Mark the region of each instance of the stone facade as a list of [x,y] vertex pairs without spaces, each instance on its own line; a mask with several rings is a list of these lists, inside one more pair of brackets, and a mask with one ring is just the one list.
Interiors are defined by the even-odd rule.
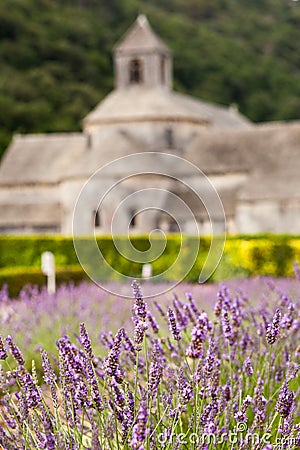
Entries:
[[[193,183],[201,190],[200,180],[192,179],[189,171],[180,164],[170,168],[164,154],[176,155],[194,164],[208,176],[219,194],[224,206],[228,233],[285,232],[300,233],[300,195],[298,173],[300,145],[300,122],[254,125],[234,108],[207,103],[172,90],[172,60],[170,51],[154,32],[144,16],[140,16],[114,49],[115,89],[89,113],[83,121],[83,133],[61,133],[38,135],[16,135],[2,160],[0,168],[0,233],[52,233],[71,234],[74,209],[81,189],[96,171],[115,160],[134,154],[152,152],[158,172],[171,170],[173,179],[151,174],[145,175],[148,167],[137,158],[135,168],[141,175],[125,178],[132,173],[132,164],[125,159],[113,172],[108,168],[90,181],[86,190],[84,208],[77,220],[77,232],[90,235],[96,225],[96,233],[110,233],[113,216],[118,213],[118,233],[137,233],[159,228],[167,232],[180,231],[194,234],[194,227],[187,217],[184,210],[173,204],[175,194],[193,212],[202,234],[210,234],[210,218],[203,205],[199,205],[190,188]],[[112,194],[99,205],[101,195],[110,190]],[[161,198],[150,189],[160,187]],[[172,206],[175,218],[165,212]],[[144,189],[144,194],[138,198],[134,193]],[[217,224],[220,219],[217,214],[212,218]],[[126,205],[121,212],[119,206],[126,200]],[[109,190],[114,185],[119,188]]]

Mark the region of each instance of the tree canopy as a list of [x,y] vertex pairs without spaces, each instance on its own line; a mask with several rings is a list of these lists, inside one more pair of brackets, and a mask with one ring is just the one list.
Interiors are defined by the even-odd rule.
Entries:
[[48,0],[0,0],[0,155],[7,146],[13,133],[75,131],[80,129],[81,120],[113,87],[112,48],[140,13],[146,14],[153,28],[172,50],[174,59],[174,88],[207,101],[225,104],[236,104],[242,113],[254,121],[287,120],[300,119],[300,62],[299,53],[300,31],[300,2],[292,0],[145,0]]

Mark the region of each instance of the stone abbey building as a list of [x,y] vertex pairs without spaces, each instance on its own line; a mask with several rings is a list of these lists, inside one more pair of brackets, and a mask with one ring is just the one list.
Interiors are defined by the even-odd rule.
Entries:
[[[300,233],[300,187],[299,166],[300,144],[300,122],[253,124],[235,108],[211,104],[174,91],[172,87],[172,59],[170,51],[151,28],[145,16],[141,15],[114,49],[115,89],[84,118],[82,132],[26,135],[15,135],[1,162],[0,171],[0,233],[54,233],[71,235],[73,212],[79,192],[90,177],[100,168],[119,158],[137,153],[154,152],[158,167],[163,171],[165,153],[176,155],[196,165],[208,176],[219,194],[223,204],[229,233],[285,232]],[[179,211],[173,216],[165,213],[163,202],[157,210],[138,212],[147,207],[145,197],[132,195],[136,190],[145,189],[154,184],[177,195],[194,212],[201,234],[209,233],[209,217],[203,206],[198,205],[189,188],[189,176],[180,165],[174,168],[174,179],[165,179],[154,175],[126,178],[131,169],[125,160],[116,173],[109,171],[91,181],[85,200],[85,209],[77,220],[82,234],[89,234],[96,225],[96,232],[109,233],[113,213],[124,198],[130,198],[120,216],[120,232],[127,232],[128,223],[132,232],[142,232],[161,227],[165,231],[177,231],[176,220],[183,232],[189,233],[191,229],[185,215]],[[110,199],[99,206],[99,194],[113,185],[118,185]],[[142,165],[138,169],[141,173],[148,169]],[[187,184],[176,181],[179,175]]]

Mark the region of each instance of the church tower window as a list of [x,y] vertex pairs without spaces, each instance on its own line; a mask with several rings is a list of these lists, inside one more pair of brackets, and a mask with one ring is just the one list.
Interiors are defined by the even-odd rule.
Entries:
[[165,135],[167,148],[172,149],[174,146],[174,137],[172,128],[167,128],[165,131]]
[[161,81],[162,85],[165,85],[166,83],[166,58],[163,54],[163,56],[161,56],[160,63]]
[[138,59],[134,59],[130,61],[129,68],[129,76],[130,84],[141,84],[143,81],[143,75],[142,64],[140,60]]
[[129,218],[130,222],[129,224],[129,228],[133,228],[136,227],[137,223],[136,222],[136,210],[132,209],[130,209],[129,212]]
[[101,224],[100,215],[98,210],[94,210],[93,212],[94,222],[94,226],[97,228],[101,226]]

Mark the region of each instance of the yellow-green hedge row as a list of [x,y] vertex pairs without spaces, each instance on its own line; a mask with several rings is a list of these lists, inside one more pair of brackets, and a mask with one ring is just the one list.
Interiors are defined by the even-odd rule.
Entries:
[[[54,252],[57,271],[57,283],[72,281],[76,282],[87,278],[78,261],[71,237],[42,237],[38,236],[22,237],[2,236],[0,240],[0,286],[7,283],[13,295],[20,291],[22,286],[28,283],[41,285],[45,283],[45,278],[40,269],[42,252],[50,251]],[[278,235],[256,235],[227,237],[224,253],[220,264],[210,280],[218,280],[235,277],[261,274],[276,276],[291,276],[293,272],[293,261],[300,261],[300,236]],[[191,264],[191,249],[198,245],[200,241],[195,237],[184,237],[183,242],[179,235],[168,235],[165,248],[160,257],[156,258],[152,263],[154,276],[166,271],[164,278],[168,280],[180,279],[187,271],[186,279],[193,282],[197,281],[210,246],[210,237],[201,238],[199,251],[195,263]],[[108,279],[119,280],[119,273],[134,277],[141,276],[142,264],[138,262],[133,262],[131,257],[126,258],[116,251],[115,244],[110,236],[97,237],[97,243],[109,266],[113,267],[116,271],[113,275],[103,267],[100,272],[103,280]],[[147,236],[132,236],[131,240],[132,246],[141,251],[149,251],[151,256],[150,244]],[[87,250],[86,259],[91,261],[91,265],[98,264],[97,258],[92,251],[90,258]],[[126,237],[117,237],[119,248],[126,248]],[[89,248],[88,244],[89,238],[82,238],[81,243],[83,249]],[[157,237],[154,241],[153,251],[155,256],[155,246],[161,238]],[[182,254],[179,265],[176,260],[180,250]]]

